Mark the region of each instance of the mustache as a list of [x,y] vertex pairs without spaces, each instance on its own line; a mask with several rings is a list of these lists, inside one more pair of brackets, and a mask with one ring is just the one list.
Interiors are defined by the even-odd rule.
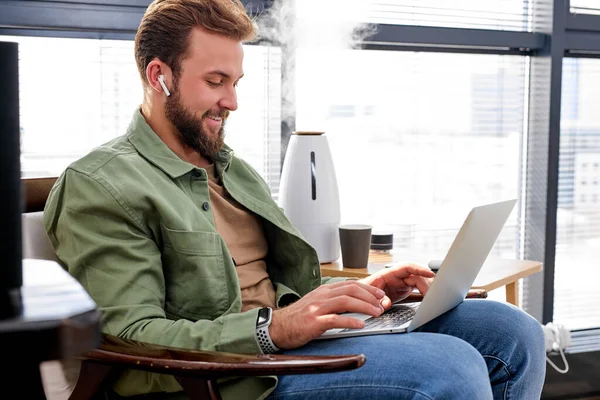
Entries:
[[204,119],[208,117],[219,118],[226,120],[230,114],[230,110],[222,110],[215,112],[210,110],[206,112],[205,112],[201,119]]

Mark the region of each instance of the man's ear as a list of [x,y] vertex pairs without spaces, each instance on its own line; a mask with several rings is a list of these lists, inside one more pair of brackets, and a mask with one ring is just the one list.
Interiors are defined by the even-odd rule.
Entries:
[[164,92],[168,98],[170,95],[169,87],[172,83],[171,76],[172,76],[170,68],[167,66],[157,58],[156,58],[147,65],[146,71],[146,77],[148,82],[152,89],[158,92]]

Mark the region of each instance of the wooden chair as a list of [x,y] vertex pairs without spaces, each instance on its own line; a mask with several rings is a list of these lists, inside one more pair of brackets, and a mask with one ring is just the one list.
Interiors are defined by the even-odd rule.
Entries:
[[[182,349],[124,339],[103,333],[100,347],[79,357],[81,364],[78,380],[69,400],[88,400],[110,387],[123,369],[136,369],[150,372],[173,375],[180,384],[190,399],[221,399],[216,379],[233,376],[253,376],[324,373],[349,370],[361,367],[365,362],[365,355],[315,356],[250,355]],[[50,259],[54,257],[52,247],[45,233],[42,222],[42,212],[50,190],[57,178],[23,178],[23,190],[25,201],[23,220],[23,235],[24,257]]]
[[[123,369],[135,369],[174,376],[190,399],[221,399],[216,383],[217,379],[232,376],[253,376],[324,373],[349,370],[360,368],[366,360],[363,354],[330,356],[247,355],[176,348],[124,339],[103,333],[100,347],[79,357],[82,362],[78,380],[69,400],[87,400],[110,387]],[[23,225],[24,258],[54,258],[54,252],[42,224],[42,214],[49,192],[57,178],[33,178],[23,179],[23,190],[25,201]],[[487,297],[487,291],[470,291],[467,297]],[[413,293],[405,302],[420,301],[422,296]]]

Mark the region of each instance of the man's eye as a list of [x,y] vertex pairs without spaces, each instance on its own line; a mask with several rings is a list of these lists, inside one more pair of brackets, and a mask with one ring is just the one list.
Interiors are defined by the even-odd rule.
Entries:
[[219,82],[207,81],[208,84],[213,87],[217,87],[223,84],[221,83],[223,82]]

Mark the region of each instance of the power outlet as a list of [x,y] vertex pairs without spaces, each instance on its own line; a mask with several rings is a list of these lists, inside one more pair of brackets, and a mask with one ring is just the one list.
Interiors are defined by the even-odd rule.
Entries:
[[563,352],[567,347],[571,346],[571,335],[570,330],[565,326],[560,324],[550,323],[545,324],[547,325],[542,325],[545,337],[546,351],[547,353],[552,352],[559,352],[562,348]]

